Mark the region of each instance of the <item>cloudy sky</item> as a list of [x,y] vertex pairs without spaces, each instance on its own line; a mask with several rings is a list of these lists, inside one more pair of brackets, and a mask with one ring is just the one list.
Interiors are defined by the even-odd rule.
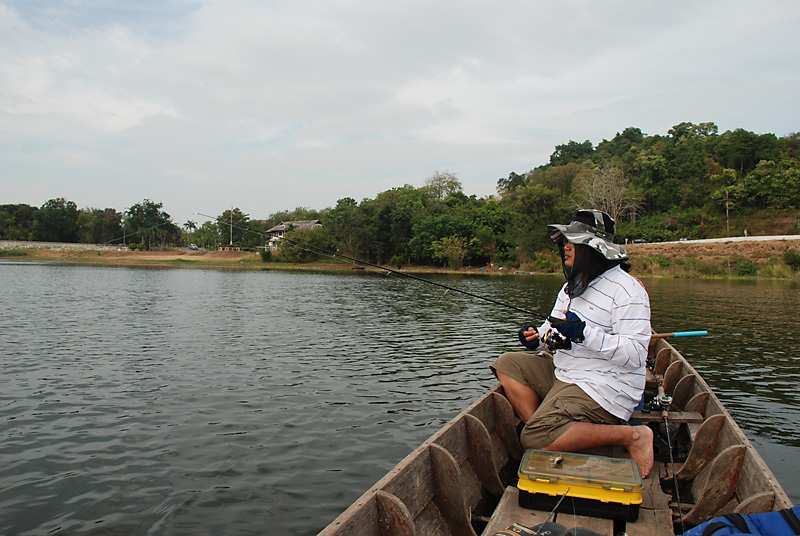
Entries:
[[552,1],[320,0],[0,0],[0,202],[37,205],[62,196],[82,207],[124,209],[146,198],[161,203],[176,223],[205,220],[194,212],[217,215],[234,205],[257,220],[284,209],[333,207],[343,196],[361,200],[406,183],[420,187],[436,170],[456,173],[468,195],[494,195],[497,179],[547,163],[554,146],[570,140],[600,142],[633,125],[650,135],[663,134],[679,122],[716,122],[721,132],[738,128],[781,136],[800,130],[800,3],[795,0]]

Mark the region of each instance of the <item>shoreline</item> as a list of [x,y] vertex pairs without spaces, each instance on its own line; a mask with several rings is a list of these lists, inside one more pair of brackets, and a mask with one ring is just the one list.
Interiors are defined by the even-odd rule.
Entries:
[[[743,277],[762,279],[800,279],[800,272],[784,263],[782,259],[788,249],[800,255],[800,234],[791,236],[718,239],[625,245],[632,265],[631,274],[641,276],[688,277],[707,277],[720,278]],[[382,272],[377,268],[342,262],[286,263],[278,262],[263,262],[259,254],[245,251],[207,251],[184,248],[171,248],[164,251],[132,251],[118,247],[89,244],[68,244],[0,241],[0,260],[11,261],[77,265],[155,268],[193,268],[197,269],[327,271],[341,272],[354,271]],[[396,266],[390,268],[399,272],[464,275],[561,275],[560,271],[537,271],[525,266],[514,268],[492,266],[468,267],[457,270],[428,266],[405,266],[398,270]]]

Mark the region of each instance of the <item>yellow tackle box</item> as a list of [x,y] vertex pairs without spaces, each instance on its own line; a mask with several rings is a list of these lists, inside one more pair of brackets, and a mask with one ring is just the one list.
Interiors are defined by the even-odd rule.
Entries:
[[557,511],[568,513],[629,521],[638,519],[639,506],[642,501],[642,479],[637,465],[634,460],[576,453],[556,452],[528,449],[522,458],[518,473],[519,505],[525,508],[547,511],[553,510],[563,496]]

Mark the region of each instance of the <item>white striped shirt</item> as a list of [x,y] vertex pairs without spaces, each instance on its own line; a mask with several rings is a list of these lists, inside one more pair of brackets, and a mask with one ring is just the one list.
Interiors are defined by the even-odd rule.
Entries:
[[[578,315],[586,324],[584,331],[585,340],[580,344],[573,341],[571,350],[557,350],[554,355],[555,375],[559,380],[578,385],[594,400],[612,414],[626,421],[642,397],[646,376],[645,367],[649,342],[651,333],[649,296],[640,281],[616,266],[594,279],[583,293],[570,301],[563,286],[550,316],[565,318],[564,310],[568,310]],[[551,328],[548,321],[539,328],[541,338]]]

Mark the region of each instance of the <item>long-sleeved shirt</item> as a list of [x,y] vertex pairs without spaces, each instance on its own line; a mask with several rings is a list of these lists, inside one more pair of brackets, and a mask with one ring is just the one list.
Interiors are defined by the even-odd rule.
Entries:
[[[570,300],[563,286],[550,316],[564,319],[566,310],[576,313],[585,323],[583,343],[572,342],[571,350],[557,350],[554,355],[555,375],[559,380],[578,385],[594,400],[612,414],[626,421],[642,397],[646,377],[645,366],[651,333],[649,296],[641,282],[617,266],[593,279],[581,295]],[[544,336],[551,327],[548,321],[539,328],[540,338]]]

